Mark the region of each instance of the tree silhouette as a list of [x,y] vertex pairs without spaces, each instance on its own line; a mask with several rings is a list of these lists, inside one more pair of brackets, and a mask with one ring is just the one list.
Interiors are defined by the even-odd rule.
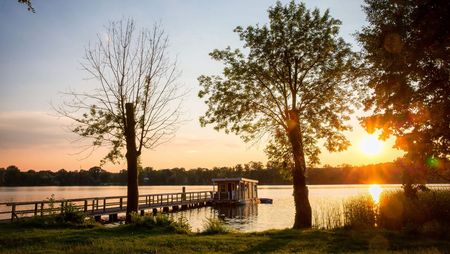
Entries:
[[284,7],[279,1],[268,10],[270,24],[261,26],[238,27],[234,30],[244,42],[244,50],[235,49],[215,50],[210,54],[212,58],[225,64],[222,76],[200,76],[199,81],[202,87],[198,97],[204,98],[209,110],[200,119],[202,126],[213,124],[215,129],[238,134],[246,141],[259,139],[267,134],[271,139],[267,152],[275,159],[284,158],[285,166],[292,165],[291,170],[293,181],[295,206],[296,210],[294,228],[311,228],[311,209],[308,198],[308,190],[306,184],[306,156],[310,165],[318,162],[319,146],[319,139],[324,139],[325,147],[331,151],[342,151],[350,144],[341,132],[351,128],[345,124],[353,110],[349,104],[354,101],[355,93],[352,87],[354,64],[357,59],[347,43],[338,36],[340,21],[332,18],[327,11],[321,14],[318,9],[311,11],[306,9],[305,5],[292,2]]
[[130,219],[130,212],[138,210],[138,160],[143,148],[151,149],[164,142],[168,141],[174,134],[180,122],[180,106],[182,94],[176,81],[178,74],[175,62],[170,60],[168,56],[168,39],[164,32],[159,25],[155,25],[151,30],[144,29],[136,31],[133,19],[110,23],[105,32],[98,35],[98,41],[95,46],[89,45],[86,49],[85,61],[82,66],[93,78],[99,82],[99,87],[92,92],[80,93],[72,91],[66,94],[72,99],[57,109],[59,113],[75,121],[72,131],[84,138],[92,139],[92,148],[106,145],[111,148],[109,153],[104,157],[103,162],[108,160],[114,163],[124,157],[124,149],[127,162],[128,184],[127,220]]
[[426,172],[430,170],[441,174],[450,156],[450,33],[448,25],[450,21],[450,2],[443,0],[425,0],[421,1],[411,0],[402,1],[388,0],[366,0],[364,7],[369,23],[357,36],[362,46],[365,59],[369,65],[368,80],[368,86],[372,89],[372,93],[365,101],[366,110],[373,112],[371,116],[362,118],[362,123],[369,132],[378,129],[382,130],[381,138],[386,138],[392,135],[397,137],[395,146],[407,152],[405,157],[401,164],[405,169],[405,190],[413,194],[420,185],[413,184],[426,182]]

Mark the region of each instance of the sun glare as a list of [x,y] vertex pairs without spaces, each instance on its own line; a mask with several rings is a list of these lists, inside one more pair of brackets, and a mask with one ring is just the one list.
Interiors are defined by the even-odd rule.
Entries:
[[380,185],[376,184],[372,184],[369,188],[369,192],[371,196],[375,203],[379,203],[380,199],[380,196],[383,191]]
[[360,149],[366,154],[372,156],[379,154],[383,147],[383,142],[377,139],[376,135],[368,135],[364,137],[363,137],[360,143]]

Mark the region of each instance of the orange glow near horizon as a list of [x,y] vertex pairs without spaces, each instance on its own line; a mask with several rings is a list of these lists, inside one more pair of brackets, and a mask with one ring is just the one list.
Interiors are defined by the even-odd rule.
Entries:
[[363,153],[369,156],[373,156],[377,155],[381,152],[384,147],[384,143],[382,141],[378,140],[377,136],[374,134],[370,134],[372,135],[367,135],[362,138],[360,142],[360,148]]

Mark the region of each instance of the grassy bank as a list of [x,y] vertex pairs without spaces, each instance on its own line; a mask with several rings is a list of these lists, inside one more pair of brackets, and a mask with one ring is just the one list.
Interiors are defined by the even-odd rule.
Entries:
[[102,226],[96,226],[85,228],[68,227],[62,228],[39,228],[25,227],[12,224],[2,224],[0,228],[0,253],[179,253],[282,253],[292,253],[305,252],[314,253],[335,252],[340,253],[357,252],[364,253],[368,251],[402,253],[444,253],[450,249],[450,239],[436,239],[390,231],[374,230],[362,231],[342,230],[274,230],[257,233],[235,233],[208,235],[204,234],[179,234],[153,229],[125,225],[113,228],[109,228]]

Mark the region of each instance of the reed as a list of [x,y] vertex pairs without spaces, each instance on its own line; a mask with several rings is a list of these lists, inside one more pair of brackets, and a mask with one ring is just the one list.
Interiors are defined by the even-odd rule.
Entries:
[[373,200],[369,195],[364,195],[362,196],[354,197],[344,202],[343,206],[344,208],[344,227],[354,229],[368,229],[373,228],[376,224],[377,213],[377,209],[376,205]]
[[186,218],[184,217],[180,217],[176,220],[173,219],[173,216],[169,216],[165,214],[156,214],[158,215],[148,214],[142,216],[134,212],[131,215],[131,224],[138,227],[142,227],[150,229],[162,230],[162,231],[179,233],[186,234],[191,232],[191,227]]
[[328,203],[323,202],[319,202],[314,205],[312,210],[313,214],[313,228],[318,229],[332,229],[339,228],[343,227],[344,217],[343,205],[342,202]]
[[450,222],[450,189],[436,189],[425,192],[419,192],[417,198],[413,199],[405,197],[402,191],[395,191],[383,193],[380,199],[380,203],[378,221],[379,226],[386,229],[400,230],[423,233],[429,235],[440,235],[444,234],[449,230]]
[[232,229],[225,225],[223,221],[219,219],[215,218],[207,218],[204,225],[203,224],[203,229],[202,233],[205,234],[224,234],[232,232]]

